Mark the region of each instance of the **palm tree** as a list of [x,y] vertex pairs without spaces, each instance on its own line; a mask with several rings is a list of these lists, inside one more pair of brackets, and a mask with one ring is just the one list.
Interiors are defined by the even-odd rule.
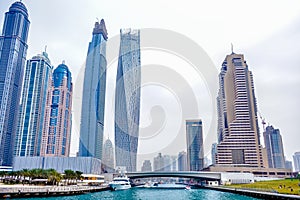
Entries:
[[47,169],[49,170],[45,170],[47,175],[48,182],[52,183],[54,185],[59,184],[60,180],[61,182],[62,176],[62,175],[55,170],[53,169]]
[[68,169],[64,171],[64,177],[69,185],[70,181],[71,180],[77,179],[76,178],[76,173],[72,170]]
[[80,180],[81,180],[83,172],[79,171],[77,171],[75,172],[76,176],[76,185],[79,179]]
[[30,177],[30,171],[27,169],[23,169],[21,172],[21,173],[23,177],[22,183],[24,184],[24,183],[26,179],[26,178]]

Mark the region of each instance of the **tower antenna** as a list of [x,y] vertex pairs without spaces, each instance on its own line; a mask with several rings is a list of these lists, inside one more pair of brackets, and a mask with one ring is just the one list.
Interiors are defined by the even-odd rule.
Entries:
[[44,51],[46,54],[47,49],[47,45],[45,45],[45,49]]
[[231,42],[231,49],[232,55],[234,53],[233,50],[233,44]]

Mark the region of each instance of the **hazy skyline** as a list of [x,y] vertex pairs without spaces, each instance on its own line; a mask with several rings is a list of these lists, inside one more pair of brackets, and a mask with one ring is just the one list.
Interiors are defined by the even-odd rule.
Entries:
[[[63,1],[55,0],[50,1],[42,0],[22,1],[27,7],[31,24],[29,32],[27,60],[44,50],[45,44],[52,64],[56,68],[64,59],[70,69],[75,83],[80,70],[84,65],[88,44],[92,36],[92,30],[97,17],[105,20],[109,39],[118,34],[120,28],[158,28],[171,30],[180,33],[193,40],[204,49],[212,60],[218,72],[226,55],[231,53],[230,44],[234,44],[234,52],[244,54],[250,69],[253,73],[256,96],[259,110],[262,116],[276,128],[280,129],[283,139],[285,154],[289,160],[292,160],[292,154],[300,149],[298,142],[300,138],[297,123],[300,118],[298,102],[300,102],[300,92],[298,88],[300,84],[300,56],[300,1],[245,1],[241,2],[236,0],[222,1],[191,1],[185,2],[168,0],[164,1],[153,0],[148,2],[135,0],[125,1],[103,1],[91,0],[85,1],[81,0],[75,1],[67,0]],[[0,26],[2,31],[4,15],[15,0],[1,0],[0,5]],[[206,124],[208,118],[204,113],[201,117],[204,125],[203,135],[216,138],[215,128],[210,133]],[[106,136],[113,136],[113,125],[111,116],[106,116],[106,123],[105,132]],[[115,75],[114,68],[108,74],[107,91],[113,92]],[[142,109],[141,120],[146,124],[149,113],[142,101]],[[164,57],[156,56],[154,64],[165,62]],[[80,132],[73,125],[72,134],[78,137]],[[142,66],[150,61],[144,61],[144,55],[142,51]],[[111,108],[111,104],[107,103],[106,110]],[[142,161],[140,161],[136,169],[140,169]],[[107,98],[111,98],[113,94],[107,94]],[[182,148],[172,154],[177,155]],[[148,94],[142,92],[142,98]],[[200,109],[201,114],[206,111]]]

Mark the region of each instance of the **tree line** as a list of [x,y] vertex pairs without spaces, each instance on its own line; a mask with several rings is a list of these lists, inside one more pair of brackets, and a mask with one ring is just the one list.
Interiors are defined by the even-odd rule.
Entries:
[[63,174],[62,174],[58,172],[54,169],[22,169],[24,170],[16,171],[0,171],[0,181],[4,183],[5,184],[43,184],[54,185],[65,184],[63,185],[77,184],[78,180],[80,180],[83,178],[82,175],[83,173],[80,171],[74,171],[69,169],[65,170]]

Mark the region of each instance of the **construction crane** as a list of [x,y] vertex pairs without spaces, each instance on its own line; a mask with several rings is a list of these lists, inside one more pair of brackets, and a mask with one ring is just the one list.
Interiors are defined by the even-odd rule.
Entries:
[[263,122],[261,122],[263,126],[263,131],[265,131],[265,129],[266,123],[264,118],[262,117],[260,112],[258,112],[261,120]]

